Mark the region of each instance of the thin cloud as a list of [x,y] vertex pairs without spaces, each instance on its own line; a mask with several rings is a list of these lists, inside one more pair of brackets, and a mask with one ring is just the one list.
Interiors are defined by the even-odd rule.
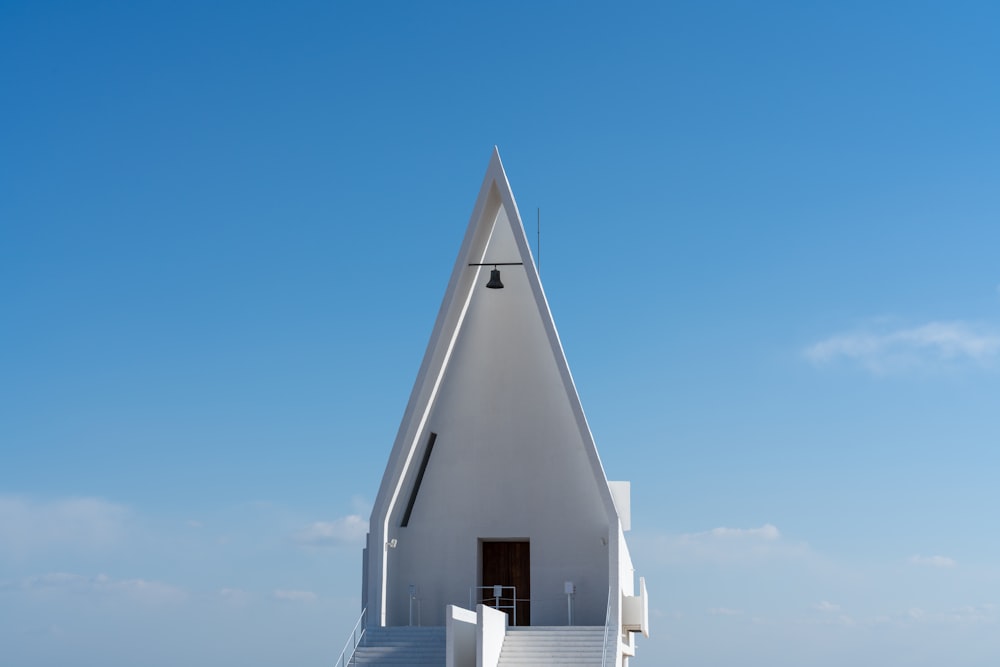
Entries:
[[742,529],[737,528],[719,527],[706,532],[694,534],[694,536],[702,536],[709,535],[713,537],[726,538],[758,538],[766,540],[775,540],[781,538],[780,531],[773,525],[768,523],[758,528]]
[[304,546],[315,547],[328,547],[362,543],[368,531],[368,522],[356,513],[330,521],[319,521],[311,524],[297,533],[293,537],[294,541]]
[[18,496],[0,496],[0,552],[22,557],[50,549],[66,549],[99,550],[111,547],[118,543],[124,535],[126,521],[130,513],[126,507],[93,497],[68,498],[46,501],[38,501]]
[[[898,628],[912,628],[929,625],[977,626],[994,625],[1000,622],[1000,608],[991,603],[985,603],[956,607],[946,610],[930,610],[919,607],[911,607],[900,612],[882,613],[871,616],[855,617],[843,612],[841,606],[827,601],[813,605],[813,609],[824,613],[818,614],[811,613],[795,618],[789,619],[793,624],[817,626],[842,626],[866,628],[884,628],[889,625]],[[772,624],[785,622],[776,618],[768,619],[753,617],[752,620]]]
[[745,528],[719,527],[701,532],[661,536],[657,542],[657,553],[667,563],[691,562],[738,563],[748,563],[805,557],[811,553],[806,544],[787,541],[774,524],[766,523],[759,527]]
[[715,607],[707,610],[710,615],[729,616],[735,616],[742,615],[744,611],[725,607]]
[[248,595],[248,593],[242,589],[230,588],[223,588],[218,591],[219,595],[224,598],[236,598]]
[[354,495],[351,499],[351,506],[355,513],[362,515],[370,514],[372,508],[371,503],[367,498],[359,495]]
[[966,367],[991,368],[1000,358],[1000,332],[961,321],[947,322],[931,322],[918,326],[885,331],[863,330],[835,335],[807,346],[803,353],[808,360],[820,367],[840,363],[854,364],[876,375],[920,369],[942,369]]
[[944,612],[936,612],[914,607],[907,610],[904,616],[906,621],[921,624],[976,625],[991,624],[998,622],[997,606],[993,604],[988,604],[969,605],[952,609]]
[[53,572],[28,577],[2,585],[3,589],[9,591],[20,591],[38,595],[59,595],[64,594],[126,597],[135,600],[148,603],[159,603],[179,601],[187,597],[186,592],[179,588],[162,582],[137,578],[129,579],[117,579],[104,574],[89,576],[64,572]]
[[930,556],[922,556],[918,554],[910,557],[909,562],[914,565],[929,566],[937,568],[954,568],[958,563],[952,558],[940,555]]

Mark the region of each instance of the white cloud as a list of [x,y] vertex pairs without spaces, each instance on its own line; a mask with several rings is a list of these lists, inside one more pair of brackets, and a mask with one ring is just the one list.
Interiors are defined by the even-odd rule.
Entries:
[[370,514],[372,508],[371,506],[371,502],[364,497],[359,495],[354,495],[351,499],[351,506],[354,512],[361,515]]
[[92,577],[67,572],[54,572],[24,578],[15,582],[9,582],[1,588],[8,590],[22,591],[39,595],[79,594],[109,596],[122,596],[147,603],[157,603],[177,601],[185,598],[186,594],[183,590],[165,583],[143,579],[116,579],[103,574]]
[[97,550],[107,548],[117,543],[123,535],[129,512],[126,507],[95,498],[87,497],[62,499],[47,501],[36,501],[17,496],[0,496],[0,552],[22,557],[50,548]]
[[951,568],[957,565],[956,561],[952,558],[939,555],[925,557],[918,554],[910,557],[909,560],[910,564],[929,566],[939,568]]
[[715,607],[707,610],[710,615],[733,616],[742,615],[744,611],[725,607]]
[[693,562],[708,562],[725,563],[756,562],[805,557],[811,553],[804,543],[788,542],[774,524],[767,523],[759,527],[746,528],[719,527],[701,532],[662,536],[656,540],[656,553],[666,563]]
[[315,547],[338,546],[363,542],[368,529],[368,522],[356,513],[330,521],[323,521],[315,522],[297,533],[294,537],[295,541],[303,545]]
[[780,538],[780,531],[773,525],[768,523],[758,528],[743,529],[723,527],[714,528],[706,533],[695,534],[695,536],[700,535],[710,535],[714,537],[727,538],[758,538],[766,540],[775,540]]
[[959,625],[972,625],[993,624],[998,621],[997,607],[993,604],[980,604],[978,605],[969,605],[957,608],[944,612],[938,612],[928,611],[921,608],[911,608],[907,610],[905,616],[908,621],[915,623],[925,623]]
[[875,614],[870,616],[856,617],[845,613],[840,605],[825,600],[813,605],[813,609],[823,613],[819,614],[812,613],[793,617],[778,615],[767,617],[752,616],[750,620],[755,623],[774,625],[790,624],[808,626],[837,626],[867,628],[884,628],[889,625],[898,628],[916,628],[933,625],[941,626],[948,625],[956,626],[961,625],[981,627],[1000,624],[1000,609],[995,604],[985,603],[958,607],[947,610],[930,610],[918,607],[911,607],[900,612]]
[[1000,359],[1000,332],[960,321],[947,322],[931,322],[914,327],[889,330],[863,330],[835,335],[808,346],[804,351],[805,357],[819,366],[842,362],[857,364],[872,373],[880,375],[914,369],[935,369],[967,366],[990,367]]
[[290,601],[313,601],[317,599],[318,595],[311,591],[284,589],[277,589],[272,592],[276,599]]

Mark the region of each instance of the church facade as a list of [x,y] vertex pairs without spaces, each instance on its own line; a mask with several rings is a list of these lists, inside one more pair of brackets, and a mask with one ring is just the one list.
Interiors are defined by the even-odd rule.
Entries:
[[[607,481],[568,366],[498,151],[494,150],[372,510],[363,569],[363,599],[368,627],[448,626],[449,664],[468,664],[471,649],[461,647],[462,623],[484,625],[484,615],[503,613],[503,630],[536,626],[605,628],[604,664],[624,665],[634,650],[635,633],[649,633],[645,582],[636,580],[625,537],[630,521],[629,483]],[[478,628],[478,664],[492,661],[489,643],[504,642]]]

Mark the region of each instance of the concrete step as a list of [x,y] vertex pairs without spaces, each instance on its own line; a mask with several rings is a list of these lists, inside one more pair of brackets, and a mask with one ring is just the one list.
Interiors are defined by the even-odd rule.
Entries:
[[350,663],[353,667],[445,667],[446,642],[445,627],[404,627],[376,627],[368,628]]
[[601,667],[604,647],[604,628],[592,626],[537,626],[509,628],[501,651],[499,667],[539,667],[547,665],[572,665],[576,667]]

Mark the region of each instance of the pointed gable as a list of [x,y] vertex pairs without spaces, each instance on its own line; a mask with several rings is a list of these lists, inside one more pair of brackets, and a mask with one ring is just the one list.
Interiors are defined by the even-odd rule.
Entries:
[[[372,513],[368,596],[384,624],[402,612],[400,591],[419,585],[430,609],[460,602],[477,577],[477,539],[526,539],[532,543],[532,577],[545,579],[533,585],[533,616],[540,620],[559,614],[566,604],[556,588],[569,579],[580,583],[581,609],[602,624],[609,580],[608,541],[617,542],[619,524],[613,500],[561,346],[499,154],[494,150],[411,397],[398,433]],[[494,263],[522,263],[500,267],[504,289],[485,288],[492,266],[469,266]],[[379,548],[395,539],[392,548]]]

